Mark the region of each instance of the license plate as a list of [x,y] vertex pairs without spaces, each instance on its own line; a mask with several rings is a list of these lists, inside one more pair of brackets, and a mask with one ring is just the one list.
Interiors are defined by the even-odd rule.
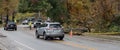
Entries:
[[13,25],[10,26],[13,27]]
[[54,30],[54,32],[59,32],[61,30]]

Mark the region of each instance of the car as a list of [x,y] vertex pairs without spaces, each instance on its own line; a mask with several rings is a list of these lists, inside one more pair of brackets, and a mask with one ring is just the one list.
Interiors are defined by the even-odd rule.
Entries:
[[28,25],[29,21],[27,20],[25,20],[21,23],[24,25]]
[[37,28],[35,33],[36,37],[36,38],[40,38],[40,36],[43,36],[43,39],[46,40],[49,38],[53,38],[51,39],[56,38],[60,38],[58,39],[63,40],[64,36],[64,32],[60,23],[58,22],[46,22],[42,24],[41,25],[41,26]]
[[34,28],[38,28],[42,23],[43,22],[34,22],[33,26]]
[[39,27],[42,23],[42,21],[40,20],[36,20],[33,25],[34,29],[35,28]]
[[33,17],[29,17],[31,18],[27,18],[24,20],[22,22],[23,25],[28,25],[31,20],[32,24],[35,22],[35,18]]
[[10,29],[17,30],[17,26],[15,22],[9,22],[4,26],[4,30],[9,30]]
[[33,17],[31,17],[27,19],[29,24],[30,20],[31,21],[33,25],[36,19]]

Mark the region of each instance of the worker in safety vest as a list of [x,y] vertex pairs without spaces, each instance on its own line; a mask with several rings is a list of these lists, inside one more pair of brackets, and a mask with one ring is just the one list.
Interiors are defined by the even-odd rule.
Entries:
[[32,20],[31,22],[30,20],[29,25],[30,31],[32,28]]
[[18,20],[14,19],[14,22],[17,23],[17,21]]

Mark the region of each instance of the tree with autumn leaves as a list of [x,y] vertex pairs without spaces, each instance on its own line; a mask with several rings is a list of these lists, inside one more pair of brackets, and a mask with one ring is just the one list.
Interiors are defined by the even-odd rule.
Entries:
[[120,27],[119,24],[120,26],[119,22],[120,22],[119,20],[120,16],[120,3],[119,5],[120,1],[118,0],[0,0],[0,16],[6,16],[7,13],[8,17],[10,15],[15,11],[17,11],[19,13],[27,13],[25,12],[34,13],[41,13],[42,17],[50,17],[53,21],[57,21],[62,23],[65,27],[78,28],[85,27],[89,29],[89,31],[98,32],[102,32],[115,31],[119,31]]
[[81,26],[86,27],[90,30],[89,31],[92,29],[93,29],[97,32],[105,32],[109,31],[109,27],[110,27],[113,20],[115,20],[115,15],[117,11],[117,7],[116,9],[117,5],[117,0],[68,0],[69,4],[68,3],[69,12],[71,20],[71,25],[73,26],[77,25],[78,27]]
[[116,6],[117,5],[115,1],[116,0],[108,0],[110,1],[106,0],[97,0],[92,4],[91,8],[92,7],[91,11],[92,15],[92,17],[94,20],[93,19],[94,23],[93,21],[95,28],[95,30],[100,32],[101,31],[103,32],[106,31],[104,32],[108,31],[111,24],[115,17],[116,11],[117,13]]
[[91,21],[90,11],[89,7],[90,9],[90,4],[89,0],[68,0],[68,6],[67,4],[68,8],[67,6],[69,13],[70,19],[70,23],[69,23],[72,27],[77,26],[79,27],[77,28],[82,27],[87,27],[89,30],[90,32],[90,27],[88,26]]
[[9,16],[15,17],[13,16],[12,16],[15,11],[17,11],[17,7],[18,7],[19,0],[0,0],[0,14],[1,18],[6,18],[6,22],[7,21],[9,20]]

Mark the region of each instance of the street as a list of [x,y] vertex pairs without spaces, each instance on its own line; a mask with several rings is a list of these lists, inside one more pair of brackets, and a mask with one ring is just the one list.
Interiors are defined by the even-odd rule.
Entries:
[[119,42],[118,44],[111,43],[113,42],[109,43],[104,41],[100,41],[93,38],[93,39],[88,37],[80,36],[76,36],[70,37],[69,35],[65,35],[64,41],[63,39],[62,41],[57,39],[52,40],[48,39],[50,40],[43,40],[42,38],[38,39],[35,37],[35,29],[31,30],[30,31],[27,27],[26,29],[27,26],[20,25],[19,24],[18,29],[17,31],[13,31],[9,30],[10,31],[4,31],[3,27],[2,29],[1,27],[0,32],[1,33],[7,36],[7,38],[9,38],[12,42],[13,44],[14,42],[15,47],[19,49],[17,50],[120,50],[120,46]]

